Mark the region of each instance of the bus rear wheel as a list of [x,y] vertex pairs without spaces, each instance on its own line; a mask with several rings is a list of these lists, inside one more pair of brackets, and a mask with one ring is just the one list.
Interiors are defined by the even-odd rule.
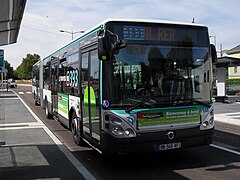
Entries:
[[47,118],[47,119],[51,119],[52,117],[52,116],[49,111],[49,107],[47,99],[45,99],[45,114]]
[[38,104],[37,97],[35,93],[35,90],[34,92],[34,96],[33,94],[34,98],[34,103],[36,107]]
[[81,134],[80,131],[80,124],[79,124],[80,122],[78,121],[78,117],[77,117],[75,112],[73,112],[71,119],[71,129],[73,137],[74,142],[78,145],[83,145],[84,142],[80,134]]

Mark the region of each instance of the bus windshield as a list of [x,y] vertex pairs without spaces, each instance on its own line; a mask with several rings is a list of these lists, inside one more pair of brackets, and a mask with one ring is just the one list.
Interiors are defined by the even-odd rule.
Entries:
[[120,50],[118,54],[111,60],[103,63],[103,100],[109,101],[110,107],[123,108],[123,106],[132,107],[139,103],[138,108],[151,107],[166,107],[196,104],[198,102],[205,104],[211,103],[211,63],[209,59],[209,40],[207,28],[200,26],[189,26],[169,24],[164,24],[118,23],[107,24],[107,28],[112,32],[117,34],[119,38],[128,41],[128,46]]
[[204,103],[210,103],[211,99],[210,91],[209,91],[211,83],[210,74],[210,64],[208,58],[209,54],[208,47],[174,47],[155,45],[129,44],[126,48],[121,50],[119,54],[115,56],[115,59],[106,63],[103,69],[103,100],[109,100],[110,106],[122,108],[123,106],[130,107],[143,100],[149,98],[149,100],[142,104],[137,108],[150,107],[166,107],[180,105],[187,105],[192,104],[197,101]]

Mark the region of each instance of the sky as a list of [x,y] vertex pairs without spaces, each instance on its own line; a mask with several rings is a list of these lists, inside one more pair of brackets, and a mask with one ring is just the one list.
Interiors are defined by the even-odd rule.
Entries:
[[[220,50],[220,43],[224,49],[230,49],[240,44],[240,0],[233,0],[229,1],[223,0],[203,0],[199,1],[187,0],[27,0],[27,2],[24,13],[18,37],[17,43],[0,47],[4,50],[5,58],[15,69],[21,64],[22,60],[28,53],[40,55],[42,59],[49,54],[62,46],[71,40],[71,34],[67,33],[59,32],[59,30],[71,31],[76,32],[90,29],[104,20],[110,18],[133,18],[176,21],[185,22],[192,22],[194,17],[196,23],[208,26],[210,35],[215,37],[210,38],[212,45],[216,40],[217,50]],[[75,33],[74,38],[81,34]]]

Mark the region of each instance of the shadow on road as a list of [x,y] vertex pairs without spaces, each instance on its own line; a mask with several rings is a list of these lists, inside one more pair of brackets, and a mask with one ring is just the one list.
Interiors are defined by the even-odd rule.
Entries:
[[81,175],[66,157],[59,149],[57,145],[19,145],[15,146],[4,147],[4,146],[0,147],[0,179],[5,180],[20,180],[41,179],[79,179],[85,179]]
[[[72,152],[94,175],[98,179],[166,179],[188,179],[190,176],[190,180],[195,178],[191,173],[188,177],[189,172],[194,171],[197,169],[201,169],[201,171],[195,171],[199,173],[199,177],[201,177],[201,172],[206,173],[209,171],[218,173],[219,169],[227,170],[232,169],[238,170],[240,167],[240,156],[235,155],[209,146],[200,147],[181,150],[173,151],[169,151],[163,152],[156,154],[144,154],[114,157],[107,159],[100,155],[94,151],[80,152]],[[208,168],[213,166],[215,168]]]

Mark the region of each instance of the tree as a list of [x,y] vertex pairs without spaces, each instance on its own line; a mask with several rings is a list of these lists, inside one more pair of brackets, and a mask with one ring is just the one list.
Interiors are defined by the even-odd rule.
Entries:
[[18,66],[16,70],[18,77],[18,78],[23,79],[31,79],[32,75],[32,70],[33,64],[34,64],[38,61],[40,60],[40,56],[37,54],[27,54],[25,58],[22,59],[22,63]]
[[14,78],[15,79],[13,67],[11,65],[7,60],[4,60],[4,65],[6,70],[7,69],[8,72],[6,77],[7,79],[12,78]]

